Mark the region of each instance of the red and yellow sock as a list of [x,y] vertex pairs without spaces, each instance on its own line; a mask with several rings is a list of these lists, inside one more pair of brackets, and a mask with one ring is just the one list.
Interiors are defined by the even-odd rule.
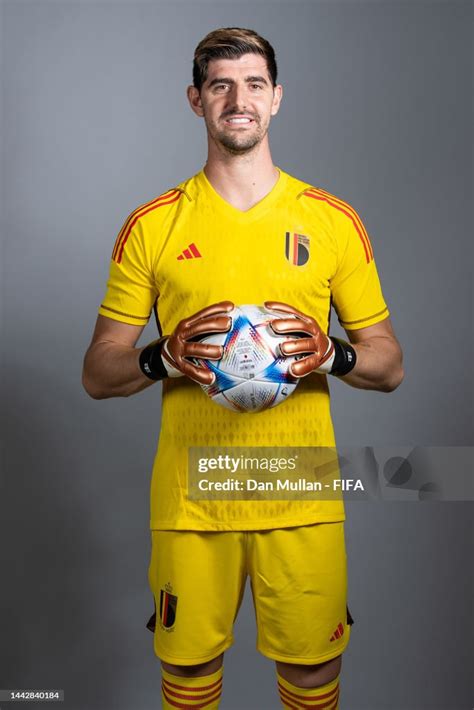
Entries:
[[222,689],[223,668],[222,668],[210,675],[192,678],[176,676],[162,669],[162,710],[179,710],[191,708],[206,710],[217,710],[219,705]]
[[285,710],[338,710],[339,706],[338,702],[339,698],[339,676],[325,685],[314,688],[302,688],[294,686],[278,674],[278,685],[281,702]]

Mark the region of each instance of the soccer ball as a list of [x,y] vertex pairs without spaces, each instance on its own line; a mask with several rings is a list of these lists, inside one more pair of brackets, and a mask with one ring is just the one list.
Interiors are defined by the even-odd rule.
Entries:
[[212,334],[203,338],[201,342],[223,346],[223,357],[217,361],[197,359],[197,363],[215,373],[215,382],[210,385],[201,385],[203,389],[213,401],[236,412],[258,412],[275,406],[286,400],[295,389],[299,380],[291,375],[289,369],[292,363],[296,361],[297,356],[283,357],[279,349],[280,344],[290,339],[289,335],[280,335],[275,333],[269,324],[274,319],[292,317],[274,313],[262,307],[254,305],[243,305],[234,308],[228,315],[233,319],[229,332]]

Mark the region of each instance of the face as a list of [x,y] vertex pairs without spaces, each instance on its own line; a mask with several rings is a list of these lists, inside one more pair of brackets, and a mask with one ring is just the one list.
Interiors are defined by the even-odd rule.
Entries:
[[196,114],[204,118],[210,140],[232,154],[244,154],[250,152],[266,138],[271,117],[278,112],[282,94],[282,87],[278,84],[274,89],[269,75],[265,58],[255,54],[246,54],[234,60],[220,59],[210,61],[208,67],[208,76],[199,93],[195,87],[188,87],[188,97],[192,108]]

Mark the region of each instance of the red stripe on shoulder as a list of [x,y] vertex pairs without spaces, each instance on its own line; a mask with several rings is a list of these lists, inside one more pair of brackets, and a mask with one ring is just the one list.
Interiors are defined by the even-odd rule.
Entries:
[[122,227],[117,237],[112,254],[112,259],[115,259],[118,248],[120,244],[122,238],[128,227],[130,223],[138,213],[159,200],[164,199],[169,196],[177,190],[173,189],[168,191],[148,202],[140,206],[133,211],[129,216]]
[[365,236],[371,259],[373,259],[373,253],[369,237],[364,225],[359,215],[355,209],[349,204],[340,198],[333,195],[325,190],[321,188],[314,188],[318,191],[326,195],[333,200],[346,209],[352,214],[359,225],[362,231]]
[[112,260],[120,263],[122,258],[124,247],[134,226],[140,217],[157,208],[176,201],[181,197],[182,193],[179,189],[173,189],[134,210],[126,221],[117,238],[112,255]]
[[325,202],[342,212],[350,218],[359,236],[363,245],[367,264],[373,259],[373,253],[369,237],[361,220],[358,214],[349,204],[329,193],[319,188],[310,188],[303,193],[303,195]]
[[336,203],[348,210],[354,217],[358,222],[366,235],[369,240],[367,233],[360,217],[356,210],[348,203],[331,193],[330,193],[322,188],[311,187],[310,190],[324,195]]

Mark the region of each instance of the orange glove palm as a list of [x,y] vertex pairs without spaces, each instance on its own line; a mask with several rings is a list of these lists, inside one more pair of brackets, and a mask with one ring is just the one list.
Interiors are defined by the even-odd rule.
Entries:
[[223,354],[222,346],[202,343],[193,339],[214,333],[227,332],[231,326],[231,318],[225,314],[231,312],[235,305],[228,300],[211,305],[180,321],[171,335],[167,336],[162,349],[162,359],[169,377],[178,377],[184,375],[201,384],[210,385],[216,376],[211,372],[189,361],[194,358],[217,360],[221,358]]
[[280,350],[283,355],[307,355],[291,365],[290,370],[293,375],[298,378],[303,377],[314,371],[321,373],[330,373],[335,354],[333,342],[322,330],[314,318],[285,303],[267,300],[264,304],[268,310],[286,314],[293,317],[278,319],[271,322],[271,326],[276,334],[297,334],[301,336],[280,344]]

